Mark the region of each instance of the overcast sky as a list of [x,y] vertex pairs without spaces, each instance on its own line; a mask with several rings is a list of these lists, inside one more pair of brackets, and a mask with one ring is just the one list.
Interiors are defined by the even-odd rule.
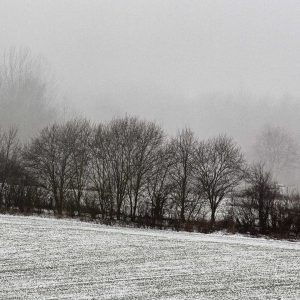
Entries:
[[[292,129],[298,118],[300,110],[297,102],[300,96],[300,1],[276,0],[201,1],[153,0],[146,1],[108,0],[34,0],[0,0],[0,48],[5,49],[12,45],[29,47],[34,53],[42,54],[49,62],[62,91],[64,101],[76,111],[95,120],[106,119],[119,114],[134,114],[159,121],[169,132],[174,132],[181,126],[191,126],[199,135],[212,134],[222,131],[236,136],[241,143],[245,143],[242,137],[251,134],[251,130],[275,119],[281,126],[287,123]],[[267,99],[268,104],[261,104],[262,99]],[[279,115],[286,110],[284,117]]]

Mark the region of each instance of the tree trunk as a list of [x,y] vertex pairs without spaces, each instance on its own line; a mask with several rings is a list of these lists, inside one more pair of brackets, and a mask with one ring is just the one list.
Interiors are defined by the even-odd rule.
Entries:
[[0,192],[0,209],[3,205],[4,206],[5,201],[4,200],[4,188],[5,184],[3,179],[3,182],[1,183]]
[[120,220],[121,212],[121,201],[118,201],[117,206],[117,210],[116,214],[117,220]]
[[134,222],[136,218],[137,203],[137,195],[134,199],[134,203],[132,217],[132,221]]
[[63,196],[63,191],[60,190],[59,193],[59,197],[57,197],[58,202],[57,205],[57,211],[59,216],[62,216],[63,208],[63,200],[64,194]]
[[77,206],[77,211],[79,217],[81,214],[81,202],[80,204],[81,200],[82,194],[79,190],[78,192],[76,201],[77,203],[76,202]]
[[180,220],[183,224],[185,221],[185,201],[184,197],[182,197],[181,202],[181,207],[180,216]]
[[215,225],[215,217],[216,209],[217,208],[213,207],[211,209],[211,216],[210,225],[212,229],[213,229],[213,228]]
[[264,209],[264,202],[263,204],[264,199],[260,198],[262,199],[259,199],[259,225],[261,233],[265,233],[266,229],[266,221]]
[[57,211],[59,216],[62,216],[62,203],[60,199],[57,204]]

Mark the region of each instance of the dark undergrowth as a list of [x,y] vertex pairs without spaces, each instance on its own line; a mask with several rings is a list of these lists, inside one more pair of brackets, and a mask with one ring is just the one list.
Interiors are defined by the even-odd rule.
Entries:
[[103,218],[99,215],[92,215],[87,213],[83,213],[79,215],[75,214],[71,215],[65,212],[61,215],[59,215],[52,210],[48,209],[41,209],[21,210],[17,208],[11,208],[6,210],[1,209],[0,213],[17,216],[32,216],[46,218],[77,220],[83,222],[98,224],[109,226],[114,226],[130,228],[135,228],[148,229],[189,232],[209,234],[215,232],[222,232],[225,234],[241,234],[250,237],[275,239],[279,240],[298,241],[300,240],[300,236],[299,232],[291,231],[277,231],[270,229],[265,232],[261,232],[260,228],[256,226],[257,227],[248,228],[244,226],[240,226],[230,218],[226,218],[216,221],[214,225],[212,226],[210,221],[205,219],[182,222],[172,219],[165,219],[158,221],[154,221],[150,218],[146,218],[138,217],[134,223],[129,217],[123,216],[118,221],[114,218]]

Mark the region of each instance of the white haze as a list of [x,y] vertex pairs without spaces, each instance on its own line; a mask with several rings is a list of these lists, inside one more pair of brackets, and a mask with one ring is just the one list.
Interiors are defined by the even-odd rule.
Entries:
[[157,121],[172,135],[181,127],[191,127],[201,138],[221,133],[232,135],[242,146],[248,154],[262,125],[269,124],[285,127],[296,139],[300,138],[299,122],[300,110],[300,1],[259,0],[243,1],[153,0],[149,1],[137,0],[42,0],[0,0],[0,48],[5,49],[13,45],[30,47],[34,53],[42,54],[53,68],[62,97],[59,106],[68,111],[88,117],[95,121],[105,120],[118,115],[130,114]]

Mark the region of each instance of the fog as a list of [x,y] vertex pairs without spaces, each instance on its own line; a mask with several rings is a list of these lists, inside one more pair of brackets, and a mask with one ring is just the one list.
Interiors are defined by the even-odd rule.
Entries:
[[[57,97],[53,105],[65,115],[81,115],[96,121],[100,121],[127,114],[157,121],[170,134],[175,134],[179,128],[190,127],[201,138],[223,133],[233,136],[250,155],[255,138],[263,125],[270,124],[286,128],[295,139],[300,138],[298,119],[300,115],[300,56],[300,1],[264,1],[260,0],[244,1],[179,1],[175,0],[161,1],[122,0],[118,1],[82,0],[34,0],[0,0],[0,48],[4,50],[11,46],[31,48],[32,52],[45,58],[56,80]],[[31,119],[33,115],[27,114],[24,122]]]

